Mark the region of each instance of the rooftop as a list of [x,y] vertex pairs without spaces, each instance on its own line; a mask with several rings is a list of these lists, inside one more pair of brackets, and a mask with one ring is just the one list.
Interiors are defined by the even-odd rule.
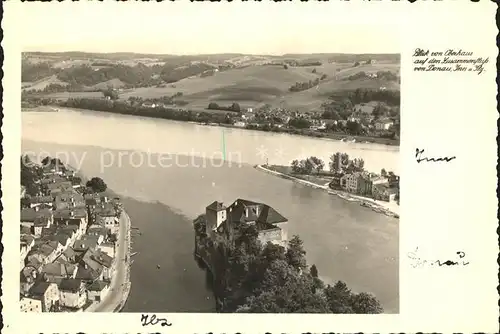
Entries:
[[77,292],[81,289],[82,285],[82,284],[81,280],[77,279],[65,278],[66,279],[62,279],[59,285],[59,290],[64,291],[76,293]]

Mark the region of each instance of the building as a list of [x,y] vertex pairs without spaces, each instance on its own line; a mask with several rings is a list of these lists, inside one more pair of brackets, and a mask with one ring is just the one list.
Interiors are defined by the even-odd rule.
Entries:
[[42,268],[41,274],[47,282],[61,283],[62,279],[69,278],[75,278],[76,276],[78,266],[68,263],[63,263],[56,261],[55,262],[47,264]]
[[396,196],[398,192],[398,188],[390,187],[390,185],[386,183],[382,184],[378,184],[373,186],[373,198],[377,200],[388,201],[388,202],[393,201],[394,201]]
[[53,308],[57,306],[59,301],[59,290],[57,284],[48,282],[36,282],[29,291],[29,298],[36,299],[41,301],[41,306],[42,312],[50,312]]
[[20,244],[21,242],[20,248],[21,252],[20,257],[20,262],[21,266],[20,269],[24,268],[25,264],[25,261],[27,256],[35,244],[35,239],[32,235],[26,234],[24,234],[20,236]]
[[109,291],[110,287],[108,282],[97,280],[90,285],[87,290],[87,297],[89,301],[93,301],[98,302],[102,301],[107,295]]
[[87,301],[87,296],[84,283],[80,280],[76,279],[63,279],[59,285],[60,299],[59,301],[61,306],[73,309],[79,309],[83,307]]
[[362,173],[360,178],[358,180],[358,187],[357,192],[359,195],[372,197],[373,193],[373,186],[378,184],[382,184],[387,182],[387,178],[380,176],[372,174],[366,173]]
[[343,189],[348,192],[353,193],[357,193],[358,191],[358,184],[359,180],[361,177],[361,173],[357,172],[353,173],[351,173],[343,175],[340,180],[342,189]]
[[394,122],[392,120],[388,119],[382,119],[384,120],[379,120],[375,122],[375,129],[378,130],[382,131],[385,130],[389,130],[394,124]]
[[32,298],[24,296],[21,296],[20,301],[20,308],[21,312],[42,312],[42,302],[40,299]]
[[259,239],[263,244],[270,242],[284,246],[286,245],[288,239],[286,225],[288,220],[271,207],[265,204],[242,199],[238,199],[227,208],[221,202],[216,201],[206,207],[206,233],[213,241],[217,242],[220,238],[233,240],[237,237],[240,230],[245,226],[255,225],[257,229]]

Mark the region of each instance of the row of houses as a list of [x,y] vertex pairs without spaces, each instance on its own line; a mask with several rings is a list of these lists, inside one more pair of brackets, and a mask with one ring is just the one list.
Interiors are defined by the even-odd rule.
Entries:
[[395,176],[390,178],[367,172],[336,172],[330,183],[330,188],[345,191],[350,193],[383,201],[394,201],[398,198],[399,192],[399,177]]
[[123,208],[118,198],[111,199],[101,194],[91,193],[84,187],[73,184],[71,173],[53,171],[44,171],[43,176],[38,182],[40,186],[40,193],[36,196],[24,199],[21,211],[20,303],[22,312],[34,312],[78,311],[93,303],[103,300],[109,291],[116,264],[114,239],[119,227],[119,217]]

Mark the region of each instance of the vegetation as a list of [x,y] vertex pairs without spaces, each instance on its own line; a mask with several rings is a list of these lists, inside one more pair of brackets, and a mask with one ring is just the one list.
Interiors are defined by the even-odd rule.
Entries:
[[36,196],[40,191],[40,187],[38,181],[42,176],[42,170],[38,168],[30,159],[28,156],[21,156],[20,166],[21,168],[21,185],[25,187],[26,194],[30,196]]
[[314,156],[301,160],[293,160],[291,164],[292,170],[294,173],[301,174],[305,174],[310,175],[314,170],[317,174],[318,173],[322,171],[325,165],[324,161]]
[[227,107],[221,106],[214,102],[210,102],[207,108],[207,109],[214,110],[222,110],[236,112],[240,112],[241,110],[241,108],[239,104],[238,103],[234,103],[230,106]]
[[258,238],[258,232],[255,226],[244,226],[235,236],[234,242],[222,241],[215,244],[205,234],[206,221],[203,214],[194,221],[194,228],[198,253],[202,249],[210,253],[211,263],[214,279],[214,293],[218,302],[218,312],[276,313],[382,313],[383,309],[375,297],[367,293],[353,293],[344,282],[340,281],[333,285],[326,285],[319,277],[318,269],[314,265],[309,268],[305,257],[306,253],[302,241],[298,236],[294,236],[289,242],[287,248],[270,243],[262,245]]
[[23,60],[22,64],[21,81],[24,82],[34,82],[50,76],[58,72],[58,71],[51,66],[50,63],[46,62],[36,63],[32,63],[28,61]]
[[95,192],[102,192],[106,191],[107,187],[106,183],[100,178],[98,177],[93,177],[86,183],[86,187],[90,188]]
[[309,80],[308,82],[297,82],[289,88],[289,91],[292,92],[298,92],[306,90],[316,86],[319,84],[320,80],[321,79],[317,78],[313,80]]

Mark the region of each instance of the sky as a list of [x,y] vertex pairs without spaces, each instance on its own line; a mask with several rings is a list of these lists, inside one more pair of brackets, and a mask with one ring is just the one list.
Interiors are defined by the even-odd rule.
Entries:
[[21,11],[22,23],[20,27],[21,46],[24,51],[46,51],[126,52],[170,54],[250,53],[255,54],[314,53],[399,53],[399,30],[394,19],[386,21],[382,15],[391,15],[370,10],[370,6],[356,7],[353,3],[347,8],[341,4],[307,3],[294,2],[285,4],[269,2],[197,3],[185,2],[144,3],[138,2],[125,3],[105,2],[22,3],[15,9]]

